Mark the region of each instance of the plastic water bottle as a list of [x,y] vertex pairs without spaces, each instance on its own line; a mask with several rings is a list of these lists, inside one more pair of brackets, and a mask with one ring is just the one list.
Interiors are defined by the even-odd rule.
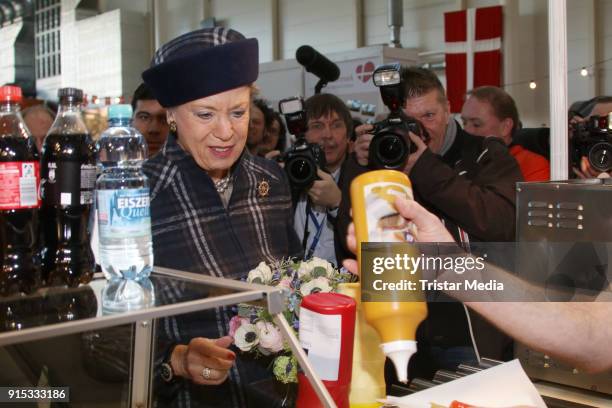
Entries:
[[108,111],[109,127],[101,136],[98,142],[98,165],[102,172],[96,183],[96,197],[99,238],[99,259],[102,271],[108,280],[126,279],[139,281],[149,276],[153,266],[153,258],[148,180],[142,170],[142,164],[147,156],[147,148],[143,135],[131,125],[132,110],[130,105],[111,105]]

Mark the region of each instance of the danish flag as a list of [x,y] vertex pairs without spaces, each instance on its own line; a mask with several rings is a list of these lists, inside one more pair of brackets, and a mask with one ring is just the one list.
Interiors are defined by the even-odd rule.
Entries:
[[501,68],[502,64],[501,47],[503,17],[502,12],[502,6],[493,6],[445,13],[445,49],[447,92],[451,107],[451,112],[455,113],[461,111],[464,96],[467,91],[477,87],[486,85],[501,86]]

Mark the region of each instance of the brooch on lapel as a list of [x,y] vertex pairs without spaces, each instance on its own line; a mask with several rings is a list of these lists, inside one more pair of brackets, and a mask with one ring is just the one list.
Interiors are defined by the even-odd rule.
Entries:
[[264,180],[265,181],[260,181],[257,187],[258,196],[260,197],[264,197],[268,196],[270,190],[270,186],[268,182]]

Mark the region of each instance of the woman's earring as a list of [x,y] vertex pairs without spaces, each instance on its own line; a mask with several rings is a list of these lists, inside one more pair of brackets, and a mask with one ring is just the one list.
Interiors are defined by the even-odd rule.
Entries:
[[169,124],[169,128],[171,132],[176,133],[177,129],[176,123],[175,121],[171,121]]

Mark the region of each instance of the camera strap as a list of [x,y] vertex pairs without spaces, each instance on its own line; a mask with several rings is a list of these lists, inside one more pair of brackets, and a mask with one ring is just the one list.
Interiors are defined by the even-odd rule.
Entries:
[[[307,199],[306,210],[306,214],[304,232],[303,240],[302,244],[305,251],[305,255],[304,259],[309,259],[312,257],[320,239],[324,226],[325,226],[327,214],[322,218],[321,222],[318,221],[316,216],[313,212],[311,208],[311,204],[310,199]],[[316,229],[315,234],[311,243],[307,251],[307,243],[309,234],[309,230],[308,225],[310,221],[311,220]]]

